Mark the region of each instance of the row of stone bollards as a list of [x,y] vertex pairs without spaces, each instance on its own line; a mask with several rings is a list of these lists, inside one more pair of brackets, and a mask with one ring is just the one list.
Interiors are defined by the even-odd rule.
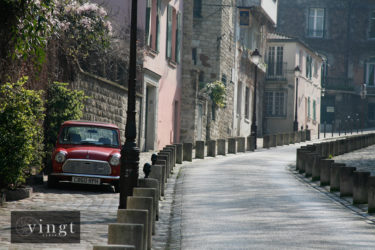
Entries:
[[289,133],[284,133],[268,135],[264,135],[263,138],[263,148],[268,148],[286,145],[303,142],[310,141],[311,139],[311,131],[309,130],[300,130],[302,131],[297,131]]
[[131,249],[140,250],[148,250],[152,249],[152,237],[155,233],[155,224],[159,217],[159,201],[164,194],[165,185],[177,162],[182,164],[183,156],[183,147],[181,143],[164,147],[157,155],[153,155],[152,159],[152,165],[149,172],[145,175],[147,178],[138,179],[138,186],[133,189],[133,196],[127,197],[127,209],[118,209],[117,216],[117,222],[108,225],[108,245],[98,245],[93,247],[94,250],[108,250],[112,249],[121,250],[127,250]]
[[368,212],[370,213],[375,212],[375,176],[370,176],[370,172],[360,171],[356,171],[356,167],[351,167],[341,163],[336,163],[331,158],[335,156],[351,152],[375,144],[375,134],[367,134],[363,135],[357,135],[325,142],[316,143],[311,145],[303,146],[297,150],[296,169],[299,173],[303,174],[307,177],[311,177],[312,181],[320,181],[320,186],[330,186],[330,192],[340,192],[340,196],[345,197],[349,196],[353,197],[353,204],[368,204]]

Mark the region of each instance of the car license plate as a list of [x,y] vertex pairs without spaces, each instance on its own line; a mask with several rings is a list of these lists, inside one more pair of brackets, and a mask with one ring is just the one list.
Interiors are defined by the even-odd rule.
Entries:
[[72,177],[72,182],[74,183],[87,184],[100,185],[100,178],[81,177],[74,176],[76,177]]

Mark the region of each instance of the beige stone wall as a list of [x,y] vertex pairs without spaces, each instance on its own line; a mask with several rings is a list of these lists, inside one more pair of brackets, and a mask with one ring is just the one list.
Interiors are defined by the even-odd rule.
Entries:
[[[83,119],[84,120],[105,122],[114,124],[118,126],[121,132],[121,139],[123,144],[125,140],[125,129],[127,105],[127,88],[121,85],[85,72],[78,72],[75,80],[70,85],[71,89],[82,90],[90,97],[85,103]],[[139,137],[139,129],[140,113],[141,95],[137,94],[136,103],[136,109],[137,137]]]

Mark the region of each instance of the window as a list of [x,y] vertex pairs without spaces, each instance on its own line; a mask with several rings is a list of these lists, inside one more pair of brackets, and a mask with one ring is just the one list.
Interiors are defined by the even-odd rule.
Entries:
[[375,10],[373,10],[370,15],[370,21],[369,34],[369,38],[371,39],[375,39]]
[[196,17],[203,17],[201,16],[202,8],[202,0],[194,0],[193,11],[193,16]]
[[[268,54],[268,76],[282,76],[283,74],[283,47],[279,46],[277,47],[269,47]],[[276,52],[276,56],[275,54]]]
[[249,119],[250,115],[249,105],[250,91],[249,87],[246,87],[245,94],[245,119]]
[[266,115],[269,116],[281,117],[286,115],[285,104],[285,93],[282,91],[266,91],[265,94],[265,107]]
[[325,9],[321,8],[310,8],[309,10],[308,23],[308,28],[307,33],[309,37],[312,37],[323,38],[325,35],[324,27],[325,23]]
[[147,46],[156,51],[159,51],[159,46],[160,18],[161,0],[147,0],[146,11],[146,42]]
[[241,115],[241,111],[242,97],[242,83],[240,82],[238,83],[237,96],[237,115]]
[[174,62],[179,62],[180,58],[180,54],[181,32],[181,24],[182,26],[181,14],[176,11],[172,6],[168,5],[167,14],[167,31],[166,52],[166,58]]
[[316,121],[316,102],[317,101],[313,100],[313,120]]
[[365,82],[367,86],[371,86],[374,87],[375,85],[375,58],[371,58],[370,60],[365,63],[365,71],[364,75],[365,77]]
[[312,57],[308,55],[306,57],[306,78],[311,79],[312,75]]
[[311,117],[311,112],[310,105],[311,107],[310,103],[311,105],[310,97],[308,97],[308,104],[307,102],[308,114],[307,115],[310,120]]

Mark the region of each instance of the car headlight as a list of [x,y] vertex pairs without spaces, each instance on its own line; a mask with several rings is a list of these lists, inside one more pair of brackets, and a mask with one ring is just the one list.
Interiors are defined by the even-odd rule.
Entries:
[[119,165],[121,160],[121,155],[119,154],[115,154],[111,156],[110,161],[109,160],[110,165],[115,166]]
[[55,161],[59,163],[63,163],[66,159],[66,153],[61,151],[59,152],[55,155]]

